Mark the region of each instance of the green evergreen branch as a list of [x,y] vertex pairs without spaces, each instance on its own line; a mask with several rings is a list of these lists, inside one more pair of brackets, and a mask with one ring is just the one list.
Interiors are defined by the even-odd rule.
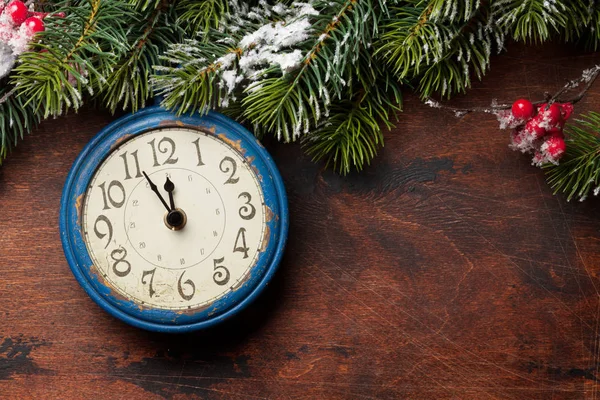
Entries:
[[[342,173],[367,165],[383,143],[382,126],[391,127],[391,117],[399,110],[401,85],[411,87],[432,106],[450,109],[429,98],[435,92],[444,97],[467,90],[473,78],[480,78],[487,72],[493,50],[502,50],[505,36],[528,42],[541,42],[553,36],[597,48],[600,41],[600,0],[494,0],[306,0],[305,4],[290,0],[63,0],[57,4],[43,3],[44,11],[64,11],[66,18],[46,18],[46,32],[40,34],[31,51],[21,55],[9,78],[0,83],[1,93],[11,95],[0,101],[3,120],[0,124],[0,159],[38,119],[81,107],[86,98],[96,98],[113,111],[120,107],[138,110],[155,93],[164,97],[163,105],[180,113],[218,109],[253,127],[256,135],[273,134],[288,142],[301,137],[306,150],[316,159],[322,159]],[[273,39],[302,19],[304,24],[299,33],[287,42]],[[597,75],[597,69],[582,78],[586,83],[579,99]],[[491,111],[489,106],[454,112]],[[492,111],[508,105],[494,105]],[[11,123],[22,127],[13,130]]]
[[349,173],[352,169],[361,170],[370,163],[384,143],[383,133],[381,128],[382,120],[387,129],[392,129],[391,116],[401,111],[402,98],[399,85],[392,75],[376,67],[374,76],[376,80],[364,86],[355,96],[355,101],[338,103],[331,107],[329,118],[309,134],[304,136],[302,143],[308,154],[316,161],[325,160],[326,165],[331,167],[339,173],[344,175]]
[[324,126],[317,129],[312,137],[304,142],[307,144],[307,153],[312,156],[315,161],[326,159],[326,166],[332,167],[341,174],[347,174],[354,168],[360,171],[365,165],[369,163],[376,154],[378,149],[383,143],[383,135],[380,127],[377,118],[366,109],[360,106],[354,106],[350,103],[341,103],[332,107],[331,114]]
[[[565,3],[557,1],[539,0],[502,0],[493,2],[493,14],[495,19],[495,23],[505,31],[510,32],[515,40],[524,41],[530,41],[534,43],[540,43],[548,39],[553,32],[557,33],[567,26],[569,19],[568,15],[572,9],[568,7]],[[580,3],[580,0],[573,0],[573,3]]]
[[229,9],[227,0],[180,0],[177,5],[177,10],[179,13],[177,24],[185,27],[186,31],[193,35],[199,32],[208,33],[211,28],[216,29],[218,28],[221,18]]
[[[412,7],[395,7],[393,16],[384,25],[385,30],[377,44],[377,54],[394,69],[399,78],[418,79],[419,93],[423,99],[427,98],[434,92],[439,92],[442,96],[449,97],[454,93],[463,92],[470,86],[473,71],[479,80],[488,69],[493,47],[500,51],[503,47],[504,35],[499,28],[490,23],[489,16],[491,11],[489,6],[477,3],[477,7],[467,4],[460,8],[454,0],[446,4],[456,4],[449,7],[442,7],[440,1],[435,0],[428,3],[422,1]],[[454,16],[459,10],[464,20]],[[451,14],[440,16],[440,9]]]
[[182,31],[176,21],[175,7],[168,1],[164,0],[157,4],[155,9],[147,8],[140,9],[138,18],[139,22],[129,31],[128,39],[129,49],[127,53],[118,63],[107,79],[107,83],[104,89],[104,102],[114,113],[120,104],[124,110],[130,107],[133,112],[144,106],[146,102],[153,94],[150,82],[150,78],[155,66],[160,64],[160,56],[166,49],[166,45],[181,40],[182,36]]
[[[575,104],[582,100],[588,91],[594,83],[600,74],[600,64],[582,71],[581,77],[569,81],[554,94],[546,93],[544,99],[531,101],[536,107],[544,103],[550,103],[554,102]],[[425,103],[431,107],[446,110],[451,112],[458,116],[462,116],[471,113],[482,113],[495,114],[501,111],[510,110],[513,103],[499,103],[488,106],[463,108],[465,107],[454,107],[443,104],[431,98],[427,98]],[[571,96],[565,96],[571,92]],[[579,90],[575,93],[572,93],[576,90]]]
[[379,19],[381,14],[387,12],[384,2],[365,0],[336,0],[325,4],[321,3],[320,14],[315,19],[314,24],[315,28],[314,39],[301,67],[287,75],[265,79],[257,90],[254,86],[242,103],[245,108],[244,114],[253,124],[262,125],[267,129],[286,141],[294,140],[304,133],[308,133],[313,124],[317,125],[321,115],[321,107],[327,113],[333,96],[342,100],[347,85],[352,85],[354,71],[356,71],[361,48],[371,45],[373,36],[377,33]]
[[[326,113],[332,97],[342,98],[348,85],[352,85],[353,75],[361,48],[369,45],[377,31],[379,15],[385,11],[385,6],[377,1],[367,0],[336,0],[331,2],[319,1],[314,4],[320,11],[319,15],[310,18],[312,26],[311,37],[297,44],[298,49],[306,54],[299,68],[291,71],[283,71],[277,66],[266,66],[255,74],[256,81],[247,85],[245,92],[233,92],[224,87],[222,65],[223,56],[235,56],[226,64],[236,66],[240,57],[253,50],[253,46],[244,50],[239,43],[242,38],[264,26],[265,22],[257,22],[251,14],[268,13],[274,22],[287,17],[285,13],[278,15],[269,7],[240,11],[236,3],[232,3],[232,13],[236,23],[226,20],[222,25],[222,31],[210,30],[210,41],[200,40],[186,40],[183,45],[170,47],[165,57],[175,66],[157,68],[157,75],[153,78],[157,92],[165,96],[163,104],[180,112],[186,112],[192,108],[203,110],[221,105],[226,105],[239,99],[244,107],[243,118],[281,136],[286,140],[292,140],[318,122],[322,113]],[[240,13],[248,18],[240,20]]]
[[132,5],[134,9],[137,9],[141,11],[154,10],[160,8],[160,4],[164,1],[162,0],[128,0],[130,5]]
[[232,93],[224,87],[222,79],[223,67],[237,66],[238,59],[244,52],[239,46],[239,42],[245,34],[255,31],[262,26],[261,21],[243,19],[239,16],[247,17],[250,12],[249,4],[230,1],[229,6],[230,12],[225,14],[220,22],[218,30],[213,27],[207,32],[199,31],[197,35],[198,39],[186,39],[181,43],[173,43],[160,58],[163,64],[155,66],[155,75],[150,79],[157,94],[163,97],[162,105],[181,114],[196,110],[204,112],[210,109],[225,108],[230,105],[235,107],[235,103],[240,93]]
[[480,6],[481,2],[470,0],[433,0],[429,2],[430,15],[430,19],[434,21],[446,21],[451,23],[457,21],[468,21]]
[[591,0],[589,3],[580,1],[577,1],[572,5],[571,12],[568,13],[569,21],[561,31],[566,41],[581,42],[588,48],[597,51],[600,43],[600,1],[596,0]]
[[71,3],[67,1],[55,4],[45,4],[45,12],[65,12],[65,18],[46,18],[46,31],[38,34],[39,41],[32,44],[32,50],[21,55],[17,65],[8,78],[0,81],[0,162],[25,134],[29,132],[41,119],[53,115],[58,115],[70,108],[78,109],[83,102],[83,88],[92,94],[103,85],[117,53],[122,45],[124,37],[121,20],[129,15],[126,3],[121,1],[107,2],[96,0],[90,0]]
[[578,198],[583,201],[592,191],[595,196],[600,192],[600,113],[591,112],[575,120],[576,124],[568,124],[565,130],[567,147],[566,152],[559,165],[550,164],[543,167],[547,170],[548,181],[555,193],[565,193],[569,201],[574,198]]
[[412,5],[392,7],[391,15],[383,24],[383,32],[380,36],[375,47],[376,55],[381,57],[386,63],[392,67],[394,72],[400,78],[410,77],[419,73],[422,66],[440,58],[444,43],[450,36],[449,30],[442,25],[430,22],[429,18],[433,8],[424,2],[420,2]]
[[13,95],[14,89],[0,80],[0,165],[9,152],[16,146],[19,140],[23,138],[24,134],[29,132],[40,120],[40,115],[36,111],[35,104],[27,104],[21,99]]
[[119,58],[127,49],[126,45],[125,27],[126,21],[134,16],[127,3],[117,0],[108,1],[96,0],[84,0],[71,4],[67,2],[59,4],[57,11],[65,12],[66,18],[47,18],[47,30],[40,34],[41,43],[36,44],[32,50],[21,55],[19,65],[13,70],[11,84],[17,86],[17,96],[26,100],[25,104],[36,104],[36,109],[41,110],[44,118],[61,114],[70,108],[79,109],[83,103],[83,92],[84,88],[91,95],[102,88]]
[[219,80],[218,72],[221,66],[218,60],[228,54],[233,58],[237,58],[238,50],[216,40],[201,42],[195,40],[187,39],[183,45],[169,48],[161,59],[165,61],[170,61],[176,66],[155,66],[156,73],[151,80],[157,95],[164,96],[162,105],[169,109],[174,109],[178,115],[195,110],[205,111],[211,108],[218,108],[221,102],[223,90],[217,84]]

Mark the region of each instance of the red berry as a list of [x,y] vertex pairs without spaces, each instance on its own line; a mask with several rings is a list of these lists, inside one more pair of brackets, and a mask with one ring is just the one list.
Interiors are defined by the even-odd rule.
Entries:
[[566,145],[564,139],[557,137],[549,137],[542,146],[542,151],[551,157],[556,160],[560,159],[564,153],[566,149]]
[[548,117],[550,120],[551,125],[555,125],[562,119],[562,115],[561,108],[558,103],[554,103],[552,104],[551,104],[546,112]]
[[532,117],[534,113],[534,109],[533,105],[529,100],[525,99],[519,99],[514,102],[511,109],[512,113],[515,118],[524,120],[528,119]]
[[28,9],[22,1],[18,0],[12,0],[8,5],[5,11],[6,14],[13,23],[15,25],[20,25],[27,19],[28,13]]
[[43,21],[40,19],[36,17],[29,17],[24,23],[27,28],[33,33],[42,32],[45,30],[45,26]]
[[525,131],[531,136],[535,139],[539,139],[545,135],[546,131],[541,125],[542,119],[542,115],[538,113],[538,115],[529,120],[525,126]]
[[538,116],[541,116],[540,123],[541,126],[546,129],[550,129],[557,126],[562,120],[561,110],[560,106],[556,103],[554,103],[549,106],[545,103],[539,106],[539,111]]
[[560,105],[561,108],[561,112],[562,118],[565,122],[570,117],[574,109],[572,104],[570,103],[564,103]]

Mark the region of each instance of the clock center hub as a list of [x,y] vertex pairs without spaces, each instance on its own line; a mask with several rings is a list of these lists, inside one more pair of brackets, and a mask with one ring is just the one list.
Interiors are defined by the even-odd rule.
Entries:
[[180,230],[184,228],[187,222],[187,216],[183,210],[177,208],[165,213],[164,218],[164,222],[167,227],[171,230],[175,231]]

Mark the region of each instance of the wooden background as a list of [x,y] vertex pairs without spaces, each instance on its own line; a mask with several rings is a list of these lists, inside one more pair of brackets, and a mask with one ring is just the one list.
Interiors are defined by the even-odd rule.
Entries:
[[[600,201],[570,202],[552,195],[540,170],[530,166],[528,158],[508,149],[508,132],[500,131],[492,115],[470,115],[460,119],[421,104],[416,97],[407,94],[404,114],[375,163],[366,172],[343,178],[310,162],[296,145],[268,144],[285,180],[289,196],[291,221],[289,246],[278,274],[264,295],[240,317],[215,330],[181,336],[150,333],[132,328],[107,315],[89,299],[72,276],[62,251],[57,224],[61,191],[72,161],[92,136],[114,118],[92,110],[46,122],[25,140],[0,169],[0,398],[262,399],[460,398],[469,399],[594,399],[599,395],[600,363]],[[493,59],[492,71],[466,95],[451,104],[486,105],[494,98],[508,102],[522,96],[538,99],[600,61],[600,56],[578,52],[569,46],[551,45],[534,49],[511,45],[506,53]],[[600,81],[575,111],[600,109]]]

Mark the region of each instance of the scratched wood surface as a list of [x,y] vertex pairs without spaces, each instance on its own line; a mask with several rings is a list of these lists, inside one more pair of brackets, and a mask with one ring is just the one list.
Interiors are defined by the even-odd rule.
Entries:
[[[278,274],[264,295],[240,316],[214,331],[178,336],[150,333],[127,326],[101,311],[76,283],[63,256],[57,225],[62,184],[77,154],[95,133],[114,118],[106,113],[89,110],[45,123],[25,140],[0,170],[0,398],[145,399],[314,398],[318,399],[401,398],[595,399],[598,395],[600,340],[600,202],[594,199],[584,203],[570,203],[551,194],[540,170],[530,167],[528,158],[507,149],[508,138],[490,115],[470,115],[458,120],[454,115],[430,109],[409,94],[398,127],[388,135],[385,150],[366,172],[342,178],[305,159],[299,147],[267,144],[281,170],[289,195],[291,221],[289,246]],[[541,98],[545,90],[553,91],[600,59],[599,55],[579,53],[568,46],[551,45],[535,49],[511,45],[508,52],[493,60],[491,73],[463,98],[454,99],[453,104],[486,105],[494,98],[509,101],[521,96]],[[600,82],[575,111],[600,108]]]

